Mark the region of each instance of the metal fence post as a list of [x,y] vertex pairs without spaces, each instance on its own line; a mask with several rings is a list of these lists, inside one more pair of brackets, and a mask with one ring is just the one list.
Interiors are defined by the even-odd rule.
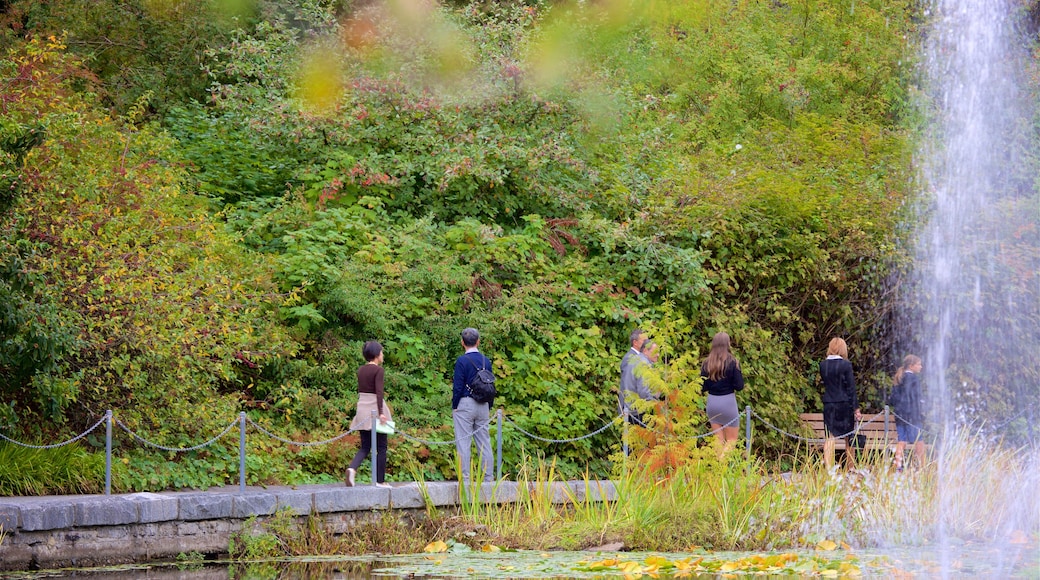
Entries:
[[887,451],[889,443],[889,433],[890,409],[888,405],[884,405],[884,420],[885,444],[884,450]]
[[370,451],[371,459],[371,470],[372,468],[371,481],[374,486],[377,482],[377,433],[376,428],[378,423],[377,410],[372,410],[371,437],[371,447]]
[[112,434],[113,414],[112,410],[107,410],[105,418],[106,428],[105,463],[105,495],[111,495],[112,448]]
[[623,411],[623,452],[626,458],[629,454],[629,449],[628,445],[629,437],[628,433],[629,429],[629,411],[626,407]]
[[243,410],[239,416],[240,429],[239,448],[239,489],[240,493],[245,493],[246,471],[246,414]]
[[746,426],[746,458],[748,462],[750,462],[751,446],[752,427],[751,422],[751,409],[750,405],[745,406]]
[[503,411],[500,407],[497,412],[497,430],[496,437],[497,443],[496,462],[497,466],[496,475],[496,479],[500,481],[502,478],[502,459],[503,437],[502,433],[503,417]]

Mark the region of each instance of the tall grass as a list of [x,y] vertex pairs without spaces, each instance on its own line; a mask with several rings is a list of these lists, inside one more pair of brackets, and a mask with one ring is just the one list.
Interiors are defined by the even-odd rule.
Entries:
[[[551,488],[558,477],[550,462],[520,473],[521,496],[516,503],[499,505],[476,502],[468,505],[462,515],[518,548],[583,548],[617,541],[634,550],[682,551],[694,548],[762,550],[812,546],[825,539],[864,548],[922,544],[949,538],[1011,544],[1040,535],[1040,515],[1035,498],[1040,497],[1040,450],[987,446],[981,439],[964,434],[952,437],[933,452],[932,463],[918,470],[893,473],[889,456],[879,453],[862,456],[856,470],[827,469],[818,455],[806,453],[796,458],[794,470],[779,474],[758,460],[747,461],[737,453],[719,455],[710,446],[665,477],[644,466],[630,464],[614,482],[619,496],[615,502],[593,501],[588,493],[580,500],[572,496],[565,505],[553,504]],[[585,480],[587,489],[596,484]]]
[[84,493],[98,493],[104,490],[104,454],[90,452],[74,444],[51,449],[34,449],[7,443],[0,443],[0,496],[38,495]]
[[[819,455],[806,452],[793,460],[795,469],[782,473],[758,460],[746,460],[740,452],[721,453],[712,446],[696,448],[688,462],[670,467],[667,476],[633,460],[614,482],[616,501],[600,501],[599,482],[585,478],[581,494],[561,479],[554,462],[531,461],[517,473],[518,492],[514,502],[487,502],[487,491],[497,498],[500,484],[464,491],[459,509],[440,511],[428,504],[428,517],[406,522],[391,512],[342,536],[334,536],[312,516],[305,527],[296,528],[290,519],[265,528],[278,539],[276,552],[283,554],[347,553],[418,551],[427,542],[452,539],[477,549],[488,544],[521,549],[579,549],[618,542],[631,551],[688,551],[699,547],[717,550],[770,550],[817,546],[823,539],[856,547],[888,547],[940,542],[946,537],[987,542],[1020,550],[1033,546],[1040,535],[1040,513],[1035,502],[1040,493],[1040,450],[986,446],[981,439],[959,434],[934,451],[932,463],[920,469],[894,473],[889,455],[877,453],[859,457],[857,470],[827,469]],[[270,546],[273,542],[256,540],[253,546]]]

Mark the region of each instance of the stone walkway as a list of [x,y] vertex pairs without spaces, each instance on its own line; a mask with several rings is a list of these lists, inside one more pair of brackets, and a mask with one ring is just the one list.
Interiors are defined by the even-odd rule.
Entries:
[[[252,516],[269,516],[286,507],[299,516],[318,514],[337,527],[349,526],[357,515],[393,509],[410,510],[459,505],[460,498],[458,482],[394,483],[390,489],[366,485],[346,487],[341,484],[257,487],[222,487],[204,491],[25,497],[0,497],[0,571],[75,565],[93,565],[170,557],[194,551],[206,554],[226,552],[230,535],[241,528],[242,521]],[[575,501],[613,501],[617,496],[612,482],[557,482],[549,489],[555,503],[563,504]],[[514,481],[482,484],[478,501],[501,503],[515,502],[521,490]]]

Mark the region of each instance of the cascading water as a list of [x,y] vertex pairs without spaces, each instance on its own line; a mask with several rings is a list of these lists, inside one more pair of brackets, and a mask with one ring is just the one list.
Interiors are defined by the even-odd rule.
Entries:
[[[925,366],[926,404],[931,410],[926,428],[939,450],[936,531],[945,572],[954,558],[952,545],[971,532],[954,514],[963,498],[956,497],[956,477],[940,449],[960,437],[1006,438],[1020,442],[1033,439],[1033,420],[1040,397],[1040,245],[1035,123],[1029,102],[1027,40],[1015,20],[1026,13],[1021,3],[1014,0],[933,0],[925,16],[930,24],[923,49],[928,131],[918,158],[924,191],[920,212],[914,278],[905,295],[904,351],[921,355]],[[1010,513],[993,514],[993,518],[1004,518],[993,542],[1010,543],[1017,530],[1031,525],[1015,517],[1015,510],[1036,519],[1035,496],[1005,507]]]

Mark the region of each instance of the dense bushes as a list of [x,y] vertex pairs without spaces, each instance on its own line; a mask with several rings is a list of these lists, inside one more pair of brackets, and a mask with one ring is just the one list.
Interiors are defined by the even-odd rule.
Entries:
[[[461,327],[478,326],[495,367],[506,412],[523,429],[553,440],[586,434],[613,417],[619,360],[633,325],[650,325],[672,358],[694,368],[714,331],[730,332],[749,381],[740,401],[785,428],[818,400],[813,365],[831,334],[849,338],[868,402],[877,402],[875,377],[890,362],[875,323],[892,307],[884,280],[901,259],[894,233],[908,185],[911,124],[907,94],[909,3],[858,1],[854,10],[825,2],[610,4],[611,8],[509,3],[430,9],[419,27],[406,13],[359,8],[342,19],[319,3],[259,4],[257,19],[183,47],[172,63],[200,54],[210,89],[205,105],[164,87],[181,77],[165,75],[151,95],[109,81],[101,62],[79,63],[52,46],[32,91],[4,99],[20,124],[41,116],[48,138],[25,159],[32,193],[16,211],[18,236],[41,247],[26,266],[51,284],[45,295],[73,319],[78,343],[55,355],[69,413],[99,413],[109,404],[125,410],[125,421],[167,445],[189,445],[220,431],[240,408],[288,437],[317,438],[341,431],[352,409],[360,342],[375,337],[387,347],[388,392],[402,427],[428,440],[450,439],[450,375]],[[190,461],[138,456],[123,485],[136,489],[226,482],[229,469],[219,450],[194,453]],[[347,455],[344,444],[297,453],[277,444],[256,443],[256,481],[297,481],[338,476]],[[506,429],[507,471],[530,454],[555,454],[564,473],[607,473],[614,432],[576,443],[541,445]],[[450,449],[395,442],[390,472],[406,478],[409,468],[431,479],[453,475]],[[696,431],[697,373],[661,378],[684,395],[689,432]],[[98,100],[81,89],[96,81],[126,113],[116,121],[98,112]],[[763,437],[762,453],[780,450],[780,439]],[[143,122],[150,110],[164,111],[160,126]],[[22,419],[41,410],[29,405],[11,409]],[[31,42],[11,53],[9,60],[40,46]],[[93,65],[100,82],[81,72]]]

